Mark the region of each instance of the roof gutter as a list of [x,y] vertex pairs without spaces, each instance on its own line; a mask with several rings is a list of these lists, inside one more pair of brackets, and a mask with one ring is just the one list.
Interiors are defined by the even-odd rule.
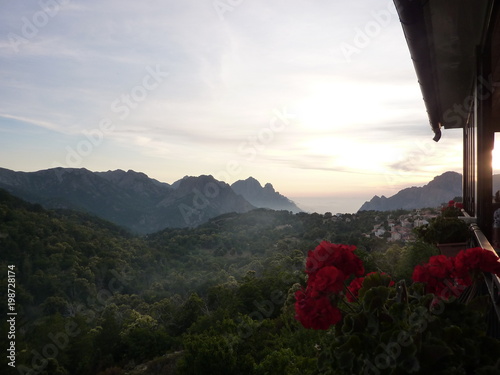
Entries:
[[436,74],[433,68],[431,50],[431,45],[425,20],[425,13],[424,4],[419,0],[393,0],[401,23],[419,83],[428,115],[431,127],[435,135],[433,140],[437,142],[441,137],[441,127],[439,101],[436,89]]

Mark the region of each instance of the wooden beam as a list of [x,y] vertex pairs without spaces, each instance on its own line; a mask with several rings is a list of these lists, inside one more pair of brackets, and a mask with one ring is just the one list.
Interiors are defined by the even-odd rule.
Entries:
[[483,84],[491,78],[491,44],[487,43],[484,50],[479,54],[478,65],[478,74],[476,94],[477,113],[477,211],[478,225],[486,236],[491,239],[493,220],[492,204],[493,200],[492,183],[492,152],[494,145],[494,131],[491,114],[492,104],[492,96],[488,87]]

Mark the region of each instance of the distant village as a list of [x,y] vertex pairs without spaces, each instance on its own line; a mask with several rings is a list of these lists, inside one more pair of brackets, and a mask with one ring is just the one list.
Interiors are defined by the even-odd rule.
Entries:
[[415,236],[412,229],[429,223],[430,219],[435,218],[440,213],[435,209],[418,209],[408,214],[403,214],[396,218],[390,216],[385,218],[381,215],[375,219],[383,222],[375,224],[371,233],[365,235],[368,236],[375,236],[381,238],[386,238],[390,242],[401,241],[405,242],[414,240]]
[[[440,212],[438,208],[427,208],[425,209],[416,209],[410,212],[395,217],[394,212],[380,212],[374,218],[375,223],[371,231],[363,234],[368,238],[371,237],[376,237],[387,240],[389,242],[410,242],[415,240],[415,234],[413,233],[413,229],[429,223],[431,219],[437,217]],[[356,219],[356,215],[337,214],[330,218],[331,221],[342,220],[349,222]]]

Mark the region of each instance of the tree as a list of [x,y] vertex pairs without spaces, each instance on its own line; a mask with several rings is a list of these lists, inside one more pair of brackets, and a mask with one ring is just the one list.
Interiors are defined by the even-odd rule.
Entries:
[[199,297],[197,293],[192,293],[180,309],[175,315],[172,326],[172,332],[174,335],[178,335],[185,331],[202,315],[205,308],[205,304],[203,300]]
[[201,374],[208,375],[231,375],[235,374],[244,375],[253,373],[253,361],[247,355],[244,360],[238,359],[237,350],[233,343],[234,338],[229,338],[217,335],[210,335],[205,333],[198,335],[188,335],[183,342],[184,350],[184,356],[180,361],[178,367],[178,373],[181,375],[197,375]]
[[123,358],[129,359],[136,359],[140,361],[153,358],[166,352],[170,347],[169,342],[169,338],[166,332],[159,327],[157,321],[149,315],[144,315],[134,310],[133,309],[127,323],[122,329],[119,335],[123,346],[122,352]]

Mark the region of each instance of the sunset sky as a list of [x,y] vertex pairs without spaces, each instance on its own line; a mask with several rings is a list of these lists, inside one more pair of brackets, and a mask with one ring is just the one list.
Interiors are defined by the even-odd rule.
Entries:
[[139,171],[168,184],[188,175],[210,174],[229,183],[252,176],[263,184],[270,181],[279,192],[296,201],[301,207],[319,211],[354,212],[375,194],[391,196],[403,187],[420,186],[447,170],[461,171],[462,148],[460,130],[445,130],[439,143],[435,143],[406,43],[392,0],[339,1],[335,0],[222,0],[74,1],[65,0],[13,1],[0,0],[0,167],[21,171],[33,171],[60,166],[102,171],[118,169]]

